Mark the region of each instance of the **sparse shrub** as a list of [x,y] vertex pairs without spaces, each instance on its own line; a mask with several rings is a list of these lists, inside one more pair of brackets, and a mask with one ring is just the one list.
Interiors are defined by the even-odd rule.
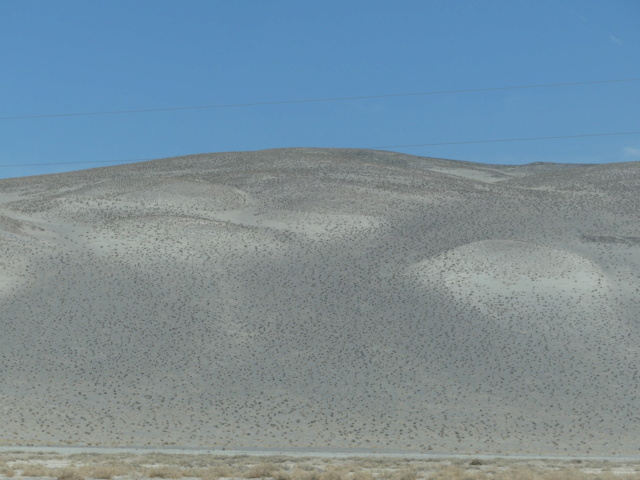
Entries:
[[319,475],[319,479],[322,480],[343,480],[343,474],[336,470],[329,470],[331,471],[324,472]]
[[275,471],[279,470],[279,467],[271,463],[262,463],[252,466],[245,476],[245,477],[250,479],[272,477]]
[[26,477],[45,477],[52,476],[50,469],[46,468],[43,464],[35,464],[33,465],[25,465],[22,469],[21,476]]
[[273,478],[276,480],[292,480],[291,476],[288,472],[281,470],[279,470],[273,474]]
[[393,473],[392,478],[394,480],[416,480],[417,476],[417,472],[415,470],[409,469],[403,469]]
[[11,477],[13,477],[15,473],[14,469],[8,465],[5,461],[0,460],[0,476]]
[[80,470],[88,472],[83,476],[101,480],[112,480],[116,476],[130,476],[132,473],[132,469],[127,467],[119,466],[111,466],[106,465],[100,466],[84,467]]
[[465,475],[465,470],[459,467],[453,465],[444,468],[438,471],[434,476],[430,477],[430,480],[470,480],[474,477]]
[[294,480],[320,480],[320,475],[314,467],[311,471],[304,469],[304,464],[294,470],[291,474],[291,478]]
[[152,478],[175,479],[182,477],[181,473],[178,469],[174,468],[166,467],[157,467],[155,468],[150,468],[145,472],[145,476]]
[[363,471],[360,471],[353,473],[350,478],[352,480],[373,480],[373,475],[369,472]]
[[[589,476],[578,470],[572,469],[562,469],[555,471],[547,472],[541,477],[545,480],[574,480],[585,479]],[[600,476],[601,480],[604,477]]]
[[297,466],[298,469],[309,472],[313,472],[317,471],[316,467],[310,464],[301,464]]
[[59,469],[55,471],[55,475],[58,480],[84,480],[84,478],[77,469],[68,467],[66,468]]
[[203,480],[217,480],[222,477],[237,477],[239,476],[236,471],[227,465],[217,465],[212,467],[204,469],[200,472],[198,476]]
[[[534,472],[531,468],[519,467],[514,468],[510,468],[495,478],[509,480],[513,479],[518,480],[534,480],[538,478],[544,478],[542,474]],[[581,477],[577,477],[576,479],[570,479],[572,480],[576,480]]]

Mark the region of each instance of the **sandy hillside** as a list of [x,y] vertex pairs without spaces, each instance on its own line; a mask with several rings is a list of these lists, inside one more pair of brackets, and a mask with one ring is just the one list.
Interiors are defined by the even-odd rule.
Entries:
[[215,446],[374,448],[413,450],[601,453],[640,452],[640,163],[589,166],[545,164],[503,167],[362,150],[289,149],[200,155],[59,174],[0,181],[0,443],[163,444]]

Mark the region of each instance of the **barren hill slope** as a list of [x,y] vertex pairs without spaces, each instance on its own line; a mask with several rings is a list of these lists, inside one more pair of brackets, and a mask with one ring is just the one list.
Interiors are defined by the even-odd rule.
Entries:
[[492,166],[365,150],[285,149],[254,152],[197,155],[62,174],[0,180],[0,440],[13,444],[35,443],[154,444],[408,449],[569,452],[638,452],[640,433],[640,164]]

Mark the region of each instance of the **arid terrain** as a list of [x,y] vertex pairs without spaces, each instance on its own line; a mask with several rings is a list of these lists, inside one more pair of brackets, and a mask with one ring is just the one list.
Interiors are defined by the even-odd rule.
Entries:
[[397,458],[380,456],[368,457],[329,457],[272,455],[268,456],[192,454],[171,454],[160,452],[134,453],[83,453],[65,454],[49,452],[35,453],[17,450],[0,454],[0,478],[52,480],[107,480],[178,479],[201,480],[233,480],[262,478],[276,480],[519,480],[640,480],[640,460],[631,461],[583,459],[561,460],[556,459],[464,458]]
[[521,166],[496,166],[364,150],[286,149],[251,152],[204,154],[60,174],[0,180],[0,444],[153,445],[354,449],[390,449],[409,452],[522,452],[547,454],[640,455],[640,163],[589,165],[533,164]]

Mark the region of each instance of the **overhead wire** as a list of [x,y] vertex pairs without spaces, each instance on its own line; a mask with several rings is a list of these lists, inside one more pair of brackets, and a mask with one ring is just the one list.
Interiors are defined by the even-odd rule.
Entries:
[[[508,90],[587,85],[616,83],[640,81],[640,77],[620,79],[539,84],[481,88],[386,94],[359,96],[285,100],[281,101],[207,105],[180,107],[173,107],[86,112],[50,114],[0,117],[0,120],[19,120],[87,116],[142,113],[188,110],[234,108],[328,102],[420,96],[486,92]],[[640,134],[639,130],[628,132],[595,133],[572,135],[529,137],[508,138],[504,139],[472,140],[377,146],[359,147],[365,149],[408,148],[416,147],[513,142],[610,136],[631,135]],[[125,164],[153,160],[148,158],[114,160],[20,164],[0,165],[0,168],[20,167],[95,164]]]
[[640,81],[640,77],[621,79],[539,84],[481,88],[429,91],[421,92],[384,94],[360,96],[336,97],[308,99],[298,99],[275,101],[226,104],[153,108],[87,112],[63,113],[11,116],[2,116],[0,120],[21,120],[89,116],[128,114],[211,109],[238,108],[264,106],[269,106],[344,101],[421,96],[485,92],[509,90],[588,85],[618,83]]
[[[409,148],[414,147],[432,146],[474,144],[529,141],[552,140],[558,139],[579,138],[595,137],[614,136],[635,135],[640,134],[640,131],[629,131],[627,132],[595,133],[572,135],[552,136],[524,137],[501,139],[479,140],[454,141],[450,142],[439,142],[415,144],[392,145],[357,147],[333,147],[336,148],[363,149]],[[47,163],[22,164],[4,165],[0,165],[0,168],[13,167],[47,166],[91,164],[114,163],[121,165],[153,160],[153,158],[139,158],[135,159],[108,160],[98,161],[61,162]]]
[[630,132],[596,133],[572,135],[552,136],[529,137],[525,137],[502,139],[480,140],[461,141],[451,142],[444,142],[398,145],[392,145],[369,147],[370,149],[418,147],[427,146],[452,145],[491,143],[527,141],[561,139],[576,138],[597,137],[610,136],[633,135],[640,134],[640,131],[631,131]]

